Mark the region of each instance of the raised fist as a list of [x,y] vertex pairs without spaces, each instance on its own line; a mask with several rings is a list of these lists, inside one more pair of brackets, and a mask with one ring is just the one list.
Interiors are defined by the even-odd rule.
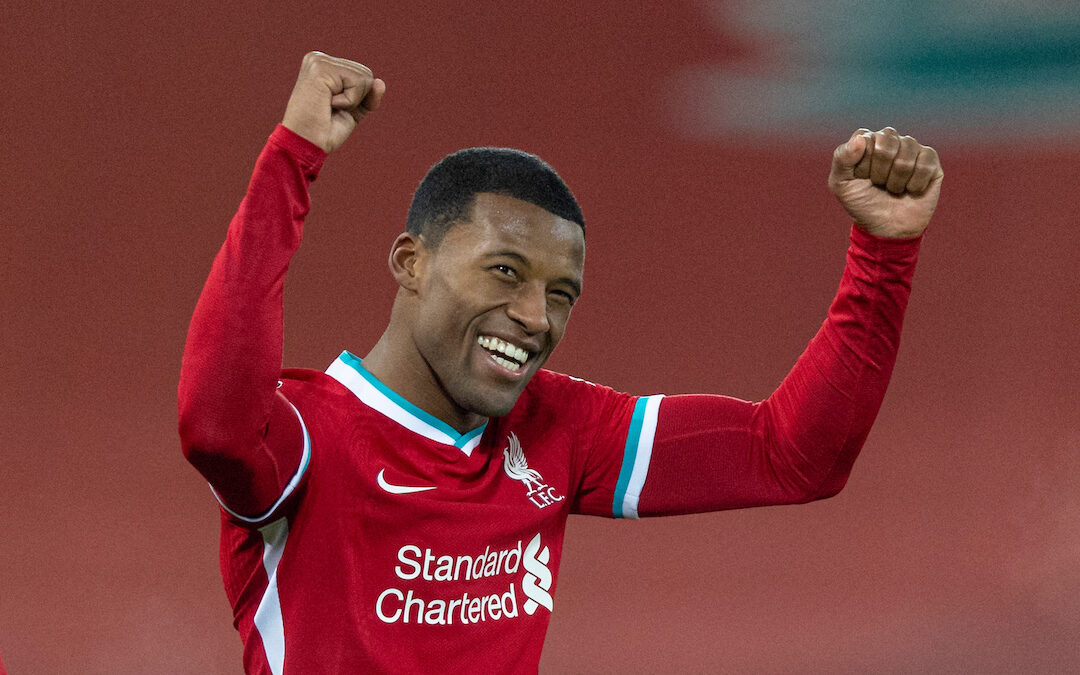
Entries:
[[944,175],[936,150],[923,145],[910,136],[902,136],[890,126],[876,132],[860,129],[834,151],[829,181],[830,188],[853,220],[866,231],[877,236],[896,238],[916,237],[925,230],[936,207]]
[[383,80],[374,77],[371,70],[362,64],[313,51],[305,55],[298,78],[291,95],[282,122],[284,126],[330,153],[343,144],[362,117],[378,107],[386,88]]

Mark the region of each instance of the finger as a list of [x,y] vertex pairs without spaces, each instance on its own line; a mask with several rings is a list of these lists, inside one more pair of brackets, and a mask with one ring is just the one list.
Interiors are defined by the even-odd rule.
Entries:
[[381,103],[382,96],[385,92],[385,82],[377,77],[374,81],[370,90],[358,106],[346,110],[352,117],[357,124],[362,118],[370,112],[378,108]]
[[369,67],[361,63],[338,57],[326,56],[327,61],[341,68],[352,71],[362,76],[373,77],[373,73]]
[[330,103],[332,108],[343,110],[351,110],[359,106],[362,99],[368,92],[369,86],[359,85],[348,86],[340,92],[332,96]]
[[865,148],[862,156],[860,160],[856,165],[853,172],[855,178],[862,179],[867,179],[870,175],[871,162],[875,147],[875,136],[867,130],[862,134],[865,139]]
[[[380,82],[384,91],[385,83],[381,80],[373,79],[370,74],[370,70],[365,67],[363,71],[349,69],[338,72],[339,80],[335,85],[335,89],[339,89],[331,99],[331,105],[336,109],[351,110],[362,105],[366,98],[369,97],[376,82]],[[381,93],[376,97],[381,100]],[[367,111],[375,108],[368,107]]]
[[926,191],[935,180],[940,180],[943,176],[939,158],[935,149],[929,146],[919,146],[921,147],[912,176],[908,182],[907,187],[908,192],[917,195]]
[[903,136],[899,138],[900,145],[892,164],[885,186],[886,190],[893,194],[903,194],[913,174],[921,148],[920,144],[913,138],[909,136]]
[[375,78],[370,89],[367,94],[360,103],[360,107],[370,112],[376,110],[380,105],[386,90],[386,84],[381,78]]
[[363,64],[346,59],[331,56],[314,50],[304,56],[301,79],[316,80],[322,81],[330,90],[332,106],[339,109],[353,107],[359,104],[370,88],[373,77],[372,70]]
[[338,57],[335,57],[319,51],[313,51],[305,54],[302,64],[302,69],[312,70],[316,70],[324,68],[330,68],[334,70],[350,70],[359,74],[365,74],[370,77],[372,74],[370,68],[361,63]]
[[869,178],[874,185],[884,186],[887,182],[892,165],[900,146],[899,136],[892,127],[887,127],[874,134],[874,148],[871,160]]
[[852,133],[848,140],[836,148],[834,152],[830,177],[830,181],[839,181],[850,180],[854,178],[853,169],[863,155],[866,148],[866,139],[864,135],[868,131],[865,129],[859,129]]

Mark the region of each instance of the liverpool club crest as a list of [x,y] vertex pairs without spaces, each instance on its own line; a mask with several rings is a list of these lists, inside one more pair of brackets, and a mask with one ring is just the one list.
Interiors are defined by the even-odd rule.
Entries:
[[515,434],[511,433],[508,438],[508,443],[504,451],[504,470],[509,477],[522,482],[526,490],[526,496],[533,504],[542,509],[554,503],[561,501],[566,497],[556,494],[553,488],[547,486],[539,472],[529,467],[520,443]]

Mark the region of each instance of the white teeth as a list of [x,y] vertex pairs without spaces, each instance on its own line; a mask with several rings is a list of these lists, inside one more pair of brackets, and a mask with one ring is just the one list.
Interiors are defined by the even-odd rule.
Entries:
[[508,343],[497,338],[486,336],[480,336],[477,343],[484,348],[504,355],[518,363],[492,355],[495,360],[502,364],[513,364],[505,366],[514,371],[522,364],[526,362],[529,356],[529,352],[524,349]]
[[520,368],[520,364],[504,359],[500,357],[493,356],[492,358],[501,365],[511,371],[515,371]]

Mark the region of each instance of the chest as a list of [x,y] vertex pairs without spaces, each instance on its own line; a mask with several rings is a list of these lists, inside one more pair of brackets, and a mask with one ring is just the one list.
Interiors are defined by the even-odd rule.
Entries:
[[428,439],[377,415],[361,412],[327,429],[313,424],[311,473],[305,502],[347,537],[361,533],[399,542],[444,542],[450,549],[469,541],[507,545],[532,534],[560,532],[568,513],[572,484],[572,449],[568,437],[556,428],[531,426],[526,422],[494,421],[485,428],[477,444],[467,450]]

